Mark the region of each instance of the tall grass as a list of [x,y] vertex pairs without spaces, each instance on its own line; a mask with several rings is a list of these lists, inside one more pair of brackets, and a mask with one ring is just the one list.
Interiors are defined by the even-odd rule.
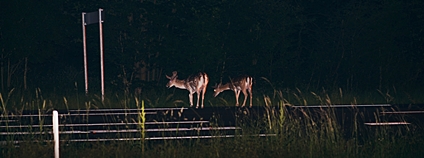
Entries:
[[[409,126],[363,128],[355,122],[363,117],[359,114],[354,114],[352,124],[344,124],[337,119],[336,112],[330,108],[324,108],[314,111],[307,109],[300,109],[295,112],[291,106],[296,105],[311,105],[358,104],[362,102],[373,103],[386,103],[396,101],[396,95],[389,92],[377,92],[374,101],[367,102],[370,97],[366,94],[356,96],[340,89],[329,91],[324,89],[314,92],[304,92],[299,89],[292,90],[288,89],[280,90],[274,89],[271,94],[263,94],[255,93],[253,102],[257,105],[247,113],[243,112],[239,114],[237,125],[242,128],[242,136],[231,138],[200,139],[154,141],[146,141],[80,143],[72,143],[61,146],[61,157],[68,157],[168,157],[309,157],[414,157],[424,154],[424,141],[421,127]],[[128,99],[132,96],[122,97],[118,95],[112,99],[108,98],[102,104],[99,97],[86,98],[83,103],[86,109],[112,107],[121,107],[128,108],[135,107],[141,110],[138,122],[140,127],[141,138],[144,138],[144,102],[137,99],[133,100]],[[11,146],[0,146],[1,157],[53,157],[53,143],[21,143],[18,148]],[[8,109],[13,109],[11,104],[18,103],[19,109],[36,109],[41,111],[51,109],[58,102],[43,98],[39,90],[34,100],[22,99],[17,101],[12,99],[12,92],[5,100],[0,93],[0,100],[2,104],[2,114],[7,115]],[[163,93],[159,97],[147,100],[149,106],[158,106],[163,103],[169,106],[177,106],[186,105],[186,96],[181,98]],[[214,99],[209,97],[209,106],[219,106],[222,102],[226,106],[233,106],[233,96],[225,96]],[[69,97],[60,97],[63,108],[70,109],[74,108]],[[254,109],[259,107],[265,109],[265,113],[258,117],[252,117]],[[275,136],[260,137],[255,136],[261,133],[276,134]],[[346,133],[347,127],[352,129],[351,133]],[[213,135],[222,135],[218,131]]]
[[140,142],[141,146],[142,154],[144,154],[145,144],[145,137],[146,139],[145,132],[146,132],[145,125],[146,119],[145,115],[145,111],[144,100],[141,101],[141,107],[138,98],[135,98],[138,110],[139,108],[140,110],[138,119],[139,129],[140,127],[140,132],[141,138],[140,136],[141,141]]
[[[390,157],[414,157],[424,154],[422,149],[424,145],[422,136],[419,131],[409,130],[406,133],[399,128],[383,127],[369,130],[374,133],[366,138],[352,137],[343,137],[340,129],[340,125],[336,124],[335,119],[330,111],[324,110],[320,115],[315,117],[310,115],[308,111],[300,111],[302,118],[289,112],[285,102],[279,102],[279,108],[269,108],[269,113],[266,113],[264,119],[259,121],[255,124],[242,125],[244,135],[239,137],[231,138],[203,139],[197,139],[170,141],[161,141],[143,142],[144,145],[140,146],[138,142],[118,142],[104,143],[100,142],[94,143],[70,144],[61,147],[61,157],[68,157],[171,157],[277,157]],[[52,144],[39,144],[23,144],[18,148],[1,148],[4,157],[50,157],[53,149]],[[263,129],[268,133],[276,133],[276,136],[263,137],[249,136],[261,132],[257,129]],[[264,96],[264,102],[270,97]],[[364,142],[358,141],[358,139],[364,139]]]

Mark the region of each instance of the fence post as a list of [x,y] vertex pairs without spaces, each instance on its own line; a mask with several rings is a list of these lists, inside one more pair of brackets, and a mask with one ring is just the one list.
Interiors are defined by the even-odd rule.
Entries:
[[59,135],[58,118],[58,114],[57,110],[54,110],[53,113],[53,127],[54,143],[54,148],[55,156],[53,157],[58,158],[59,158]]

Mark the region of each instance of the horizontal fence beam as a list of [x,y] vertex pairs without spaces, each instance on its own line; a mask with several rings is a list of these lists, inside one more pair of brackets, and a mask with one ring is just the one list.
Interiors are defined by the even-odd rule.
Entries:
[[[207,136],[185,136],[165,137],[159,137],[139,138],[117,138],[97,139],[80,139],[62,140],[59,142],[97,142],[116,141],[132,141],[151,140],[149,141],[156,140],[173,140],[194,139],[204,139],[221,138],[225,138],[246,137],[273,137],[278,135],[276,134],[257,134],[255,135],[219,135],[213,136],[215,135]],[[29,142],[27,141],[0,141],[0,145],[5,145],[9,143],[18,144],[24,142]],[[31,141],[36,143],[39,142],[53,142],[53,140],[34,140],[36,141]]]
[[[170,128],[150,129],[146,129],[143,131],[148,132],[174,132],[193,131],[203,131],[224,130],[239,130],[242,128],[236,127],[194,127],[192,128]],[[63,131],[59,131],[59,134],[91,134],[112,133],[136,133],[143,132],[139,129],[124,129],[120,130],[91,130],[85,131],[81,130]],[[38,132],[0,132],[0,135],[8,135],[12,134],[17,135],[40,135],[51,134],[54,132],[50,131],[40,131],[42,132],[36,131]]]
[[[139,125],[140,123],[135,122],[133,123],[92,123],[68,124],[59,124],[59,127],[80,127],[99,126],[114,126],[133,125]],[[159,125],[178,124],[194,124],[209,123],[209,121],[170,121],[168,122],[146,122],[143,124],[148,125]],[[40,124],[37,124],[33,125],[14,125],[4,126],[0,126],[0,128],[29,128],[48,127],[52,127],[52,125],[50,124],[38,125]]]
[[364,123],[365,125],[372,126],[386,126],[390,125],[388,126],[395,125],[408,125],[411,123],[405,122],[378,122],[376,123]]
[[424,114],[424,111],[395,111],[393,112],[379,112],[382,114]]
[[313,105],[291,106],[289,107],[298,108],[344,108],[361,107],[389,107],[392,105],[388,104],[366,104],[362,105]]
[[[65,116],[102,116],[119,115],[138,115],[141,113],[137,112],[118,112],[114,113],[79,113],[59,114],[60,117]],[[24,114],[22,115],[10,115],[4,116],[6,115],[0,116],[0,118],[17,117],[45,117],[52,116],[52,114]],[[145,112],[146,115],[155,115],[158,113],[156,112]]]
[[[67,110],[70,112],[88,112],[86,111],[91,112],[102,112],[119,111],[142,111],[142,109],[90,109],[86,110]],[[181,108],[144,108],[144,111],[158,111],[175,110],[185,110],[189,108]]]

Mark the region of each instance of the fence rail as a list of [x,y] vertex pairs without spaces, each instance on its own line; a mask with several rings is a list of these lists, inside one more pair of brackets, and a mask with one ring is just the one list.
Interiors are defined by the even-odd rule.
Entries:
[[[108,109],[59,111],[58,116],[58,132],[61,141],[67,142],[100,141],[140,140],[142,139],[149,140],[181,139],[196,138],[231,137],[237,134],[242,128],[231,126],[212,126],[211,122],[196,115],[189,117],[185,117],[182,113],[189,108],[144,108],[145,122],[141,121],[140,115],[142,111],[139,109]],[[18,115],[10,113],[1,115],[0,120],[0,144],[15,143],[19,143],[23,141],[45,142],[49,142],[53,141],[54,128],[53,119],[53,114],[44,113],[36,114],[40,111],[26,111],[26,113]]]
[[[236,119],[235,112],[237,108],[230,110],[227,108],[207,108],[203,109],[179,108],[144,108],[145,122],[141,122],[140,116],[142,109],[99,109],[58,111],[58,133],[62,141],[72,142],[95,141],[107,141],[138,140],[142,139],[149,140],[158,140],[223,137],[233,137],[242,134],[242,129],[236,126]],[[333,109],[336,117],[341,121],[337,121],[346,126],[357,121],[364,126],[368,126],[372,128],[378,126],[405,126],[421,124],[424,119],[422,109],[424,106],[396,106],[388,104],[377,104],[375,105],[342,105],[320,106],[295,106],[287,107],[287,112],[294,116],[303,117],[304,114],[312,114],[321,113],[323,109]],[[38,110],[36,111],[24,111],[19,114],[1,112],[0,121],[0,144],[13,143],[17,143],[30,140],[38,142],[53,141],[53,111],[43,112]],[[257,112],[250,115],[255,115],[250,119],[257,119],[263,116],[265,108],[254,108],[249,110]],[[353,120],[353,116],[355,112],[361,112],[362,119]],[[220,122],[211,122],[212,117],[218,117]],[[265,134],[257,136],[270,136]]]

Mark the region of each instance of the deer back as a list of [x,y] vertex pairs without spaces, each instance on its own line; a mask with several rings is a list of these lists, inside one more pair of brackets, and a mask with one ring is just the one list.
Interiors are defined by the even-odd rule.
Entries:
[[238,90],[245,89],[250,89],[252,86],[253,82],[253,78],[247,75],[242,75],[238,76],[234,78],[230,81],[230,86],[231,84],[230,88],[233,90],[238,89]]
[[186,86],[192,90],[198,91],[204,87],[207,86],[209,79],[206,73],[202,72],[198,72],[198,73],[191,75],[185,80]]

